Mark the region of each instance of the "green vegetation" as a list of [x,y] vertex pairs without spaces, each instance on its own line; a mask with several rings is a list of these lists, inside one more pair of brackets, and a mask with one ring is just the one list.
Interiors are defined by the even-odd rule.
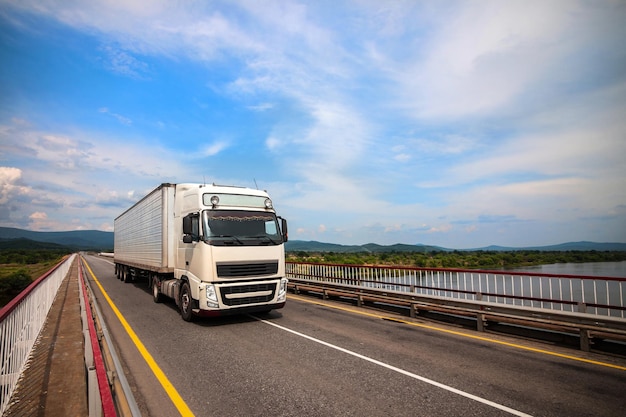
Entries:
[[356,265],[381,265],[415,267],[478,269],[495,269],[559,263],[606,262],[611,261],[615,262],[626,261],[626,251],[547,251],[529,250],[507,251],[443,251],[421,252],[344,253],[326,252],[309,252],[299,251],[286,253],[287,261],[298,262],[326,263]]
[[4,249],[0,251],[0,308],[8,303],[31,283],[35,279],[39,277],[49,270],[60,261],[66,255],[71,252],[64,249],[53,249],[49,250],[33,249]]

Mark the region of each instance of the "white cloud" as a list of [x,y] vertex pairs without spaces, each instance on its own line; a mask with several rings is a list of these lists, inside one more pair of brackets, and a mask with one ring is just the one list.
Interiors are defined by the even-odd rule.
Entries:
[[579,48],[594,44],[596,27],[589,28],[592,24],[603,25],[597,18],[598,11],[611,13],[609,3],[603,3],[594,11],[584,7],[584,3],[571,1],[530,2],[526,1],[481,1],[455,3],[448,13],[437,15],[433,31],[424,37],[423,48],[412,49],[409,43],[404,56],[395,60],[391,55],[383,61],[388,68],[393,61],[393,69],[389,74],[398,82],[398,93],[404,102],[404,106],[420,119],[439,118],[446,119],[506,112],[528,95],[536,94],[535,89],[541,88],[543,94],[552,94],[550,89],[575,80],[580,72],[580,68],[572,68],[575,59],[584,51]]
[[44,212],[33,212],[29,217],[31,220],[36,221],[43,221],[47,220],[48,217],[46,213]]
[[28,187],[20,184],[22,177],[22,170],[14,167],[0,167],[0,204],[7,204],[12,199],[18,195],[25,195],[27,194],[32,190]]
[[[102,222],[102,218],[112,219],[135,201],[135,193],[127,189],[138,187],[147,192],[162,182],[172,181],[177,174],[182,179],[192,178],[193,167],[185,166],[185,154],[176,155],[176,151],[165,150],[159,146],[83,132],[62,133],[36,131],[28,124],[21,123],[1,126],[0,139],[3,149],[10,150],[11,159],[19,162],[20,168],[6,167],[0,169],[0,220],[15,227],[35,227],[25,213],[44,212],[50,217],[46,220],[38,219],[36,226],[41,230],[71,230],[94,227]],[[79,223],[75,222],[72,218],[79,219]]]
[[417,152],[430,154],[449,155],[460,154],[475,149],[478,145],[476,140],[458,135],[443,135],[445,136],[435,139],[416,139],[411,141],[416,149]]
[[273,150],[277,148],[281,145],[281,141],[277,138],[273,136],[271,136],[267,138],[265,143],[267,148],[270,150]]
[[217,141],[210,144],[207,144],[202,150],[202,154],[205,156],[214,156],[221,152],[229,146],[228,142],[224,141]]
[[116,113],[112,112],[107,108],[103,107],[98,110],[101,113],[106,114],[114,118],[120,123],[124,125],[130,126],[132,124],[132,120],[131,119]]
[[28,228],[35,231],[43,231],[56,230],[59,225],[58,222],[48,219],[48,215],[44,212],[33,212],[29,217],[30,222]]
[[405,153],[401,153],[394,156],[394,159],[399,162],[407,162],[411,159],[411,155]]
[[252,106],[248,106],[249,109],[254,111],[261,112],[269,110],[274,108],[274,105],[271,103],[264,102],[266,103],[262,103]]
[[117,74],[140,80],[149,78],[149,65],[141,61],[137,58],[129,53],[123,50],[110,45],[101,46],[101,50],[104,54],[106,59],[105,63],[104,63],[107,69]]

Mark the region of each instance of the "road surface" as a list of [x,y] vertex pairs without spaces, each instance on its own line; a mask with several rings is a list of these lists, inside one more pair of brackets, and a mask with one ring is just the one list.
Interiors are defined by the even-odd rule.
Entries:
[[553,347],[545,343],[474,332],[459,328],[290,294],[285,308],[267,314],[200,320],[190,324],[182,320],[173,302],[155,304],[145,282],[125,283],[115,278],[113,265],[110,259],[86,256],[90,270],[86,275],[114,340],[136,399],[144,416],[169,416],[188,413],[198,416],[386,416],[622,416],[626,407],[626,359]]

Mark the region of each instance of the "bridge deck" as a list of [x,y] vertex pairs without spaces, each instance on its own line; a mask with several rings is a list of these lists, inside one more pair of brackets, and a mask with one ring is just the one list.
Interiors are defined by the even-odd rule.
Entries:
[[27,366],[20,378],[9,407],[4,416],[44,416],[48,417],[83,416],[88,415],[86,374],[84,356],[84,343],[80,313],[78,274],[78,262],[74,262],[68,275],[61,285]]

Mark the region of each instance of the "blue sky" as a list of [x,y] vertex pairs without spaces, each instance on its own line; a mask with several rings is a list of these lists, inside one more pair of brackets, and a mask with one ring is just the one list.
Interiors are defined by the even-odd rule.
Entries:
[[420,243],[467,249],[493,244],[513,246],[544,245],[571,241],[626,242],[626,1],[614,1],[288,1],[0,0],[0,226],[46,231],[89,229],[113,231],[113,218],[161,182],[208,182],[264,188],[270,193],[279,212],[290,221],[290,238],[348,244]]

